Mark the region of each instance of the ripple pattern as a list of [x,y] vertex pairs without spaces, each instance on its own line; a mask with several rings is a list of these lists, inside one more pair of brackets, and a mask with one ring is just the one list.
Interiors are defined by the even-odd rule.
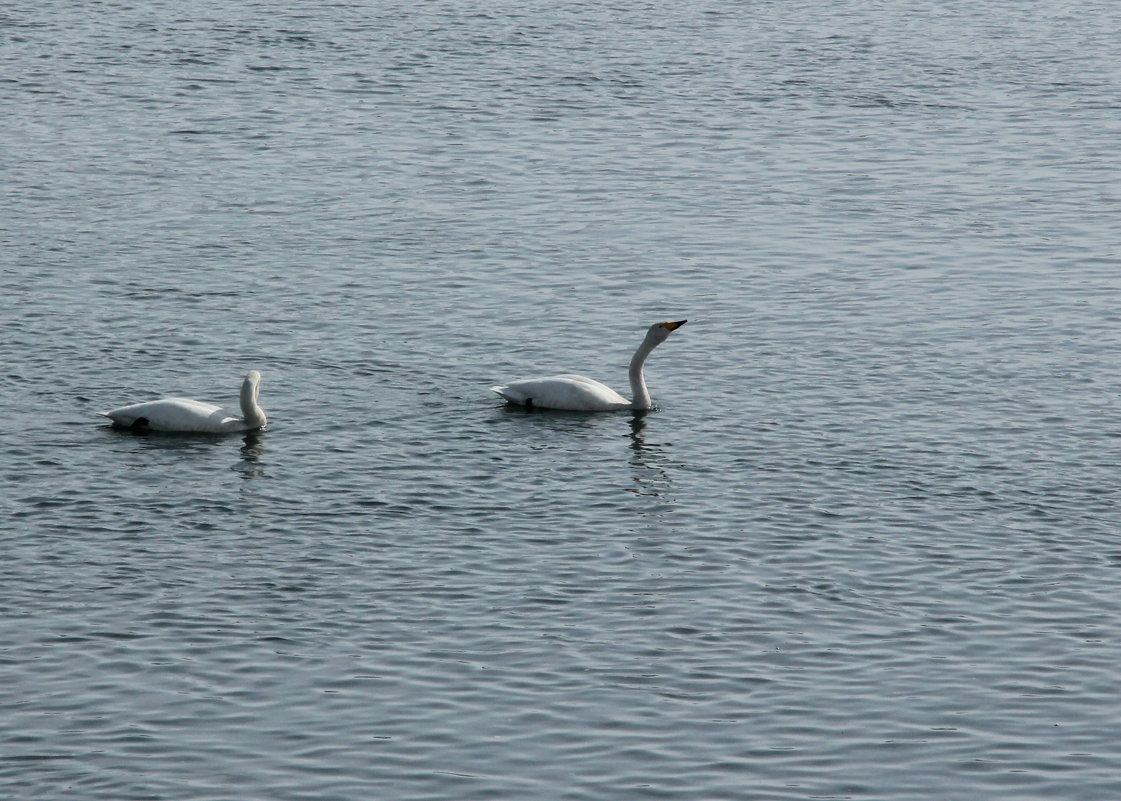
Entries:
[[[66,800],[632,799],[1099,800],[1119,797],[1121,618],[1117,279],[1119,11],[1110,4],[1007,3],[706,2],[690,4],[287,4],[259,3],[96,4],[96,13],[17,3],[2,10],[5,212],[0,217],[0,409],[0,798]],[[652,320],[691,320],[647,365],[657,410],[647,415],[538,414],[497,406],[486,387],[532,372],[582,372],[624,389],[628,355]],[[226,400],[246,368],[262,370],[266,432],[218,438],[118,433],[99,424],[96,410],[166,394]]]

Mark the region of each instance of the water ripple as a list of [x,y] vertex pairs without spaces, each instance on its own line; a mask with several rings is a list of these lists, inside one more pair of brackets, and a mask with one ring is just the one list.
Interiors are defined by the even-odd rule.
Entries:
[[[932,7],[806,2],[737,7],[504,4],[469,14],[438,6],[136,8],[101,6],[96,24],[60,9],[8,11],[3,94],[15,109],[0,132],[9,206],[0,227],[4,410],[0,544],[0,796],[47,799],[247,798],[574,799],[1117,798],[1118,526],[1116,240],[1116,165],[1114,7]],[[500,405],[485,388],[521,374],[579,371],[624,389],[627,359],[649,321],[685,317],[691,323],[649,359],[647,376],[659,409],[646,415],[529,414]],[[173,395],[220,398],[249,366],[262,370],[270,427],[259,434],[204,439],[113,431],[93,413],[132,399]]]

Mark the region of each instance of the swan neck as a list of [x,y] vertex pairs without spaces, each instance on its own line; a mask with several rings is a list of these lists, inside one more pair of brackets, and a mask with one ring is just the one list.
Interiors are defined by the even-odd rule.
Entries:
[[647,410],[651,408],[651,399],[645,381],[643,367],[648,356],[658,343],[647,339],[640,346],[633,355],[629,368],[629,376],[631,387],[632,397],[631,408],[638,410]]
[[267,421],[266,415],[257,402],[259,391],[259,384],[247,378],[242,386],[240,396],[240,406],[245,424],[251,428],[258,428],[264,426]]

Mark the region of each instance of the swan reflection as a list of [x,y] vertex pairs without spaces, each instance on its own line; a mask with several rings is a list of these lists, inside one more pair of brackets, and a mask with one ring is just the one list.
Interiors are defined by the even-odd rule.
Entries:
[[631,456],[629,461],[632,468],[634,486],[630,490],[637,495],[660,498],[668,501],[672,500],[668,496],[672,488],[672,482],[668,469],[670,465],[664,444],[647,442],[646,432],[648,411],[636,409],[630,421]]
[[239,447],[240,461],[233,467],[247,479],[258,478],[265,475],[265,466],[261,458],[265,450],[264,439],[260,431],[248,431],[243,439],[243,444]]

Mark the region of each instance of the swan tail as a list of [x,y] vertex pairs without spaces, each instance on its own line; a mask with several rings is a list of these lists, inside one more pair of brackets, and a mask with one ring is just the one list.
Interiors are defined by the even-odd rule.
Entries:
[[490,389],[508,402],[518,404],[525,404],[525,395],[508,386],[494,386]]

